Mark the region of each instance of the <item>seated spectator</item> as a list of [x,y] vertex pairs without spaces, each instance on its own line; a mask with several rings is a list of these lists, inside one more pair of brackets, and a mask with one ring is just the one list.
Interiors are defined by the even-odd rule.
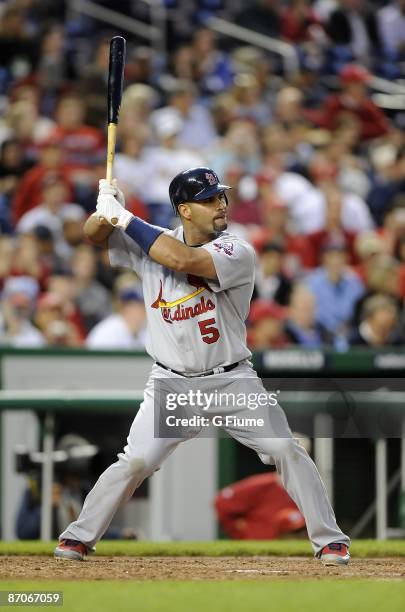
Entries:
[[8,276],[30,276],[36,280],[42,291],[45,287],[49,276],[50,269],[46,262],[41,259],[37,240],[31,232],[27,234],[19,236],[15,242],[8,272]]
[[31,233],[37,225],[41,225],[47,227],[52,232],[55,242],[57,253],[62,257],[66,255],[67,246],[63,238],[63,225],[64,219],[73,216],[82,220],[85,214],[83,209],[77,204],[68,203],[68,188],[62,176],[56,173],[50,173],[43,178],[42,185],[42,193],[41,204],[24,214],[18,222],[16,229],[19,234],[24,234]]
[[29,27],[28,21],[26,18],[26,8],[20,3],[2,3],[2,9],[0,17],[0,55],[3,69],[7,71],[7,80],[11,82],[19,77],[21,73],[26,74],[35,69],[38,56],[38,42],[35,36]]
[[219,49],[217,43],[217,34],[208,28],[200,28],[193,34],[192,44],[193,58],[195,69],[195,77],[203,96],[217,93],[228,89],[232,82],[233,74],[229,56]]
[[39,158],[38,163],[28,170],[21,179],[14,196],[12,206],[12,213],[13,223],[18,222],[23,215],[30,210],[41,204],[43,182],[45,177],[49,174],[56,173],[62,176],[66,184],[69,201],[72,197],[72,189],[69,180],[69,173],[62,160],[62,152],[57,139],[54,138],[43,141],[39,150]]
[[14,221],[12,213],[12,203],[13,197],[22,177],[27,169],[27,164],[24,159],[22,147],[18,140],[4,140],[0,149],[0,228],[2,233],[12,233],[13,229]]
[[394,58],[399,58],[405,54],[405,0],[396,0],[379,9],[377,13],[377,17],[382,46],[385,52]]
[[182,121],[173,109],[162,109],[164,112],[156,111],[160,113],[154,116],[155,131],[159,142],[158,146],[150,147],[145,150],[145,175],[151,179],[145,181],[148,211],[150,216],[151,223],[163,227],[170,227],[173,216],[173,212],[168,193],[168,189],[171,179],[187,167],[204,165],[202,158],[186,149],[177,146],[177,137],[182,127]]
[[316,15],[313,11],[308,0],[292,0],[290,6],[284,8],[281,13],[281,36],[290,42],[295,43],[301,43],[311,39],[311,28],[319,25],[319,21]]
[[321,327],[317,324],[315,319],[316,303],[314,295],[310,292],[306,286],[299,284],[293,287],[288,308],[288,316],[285,322],[284,330],[288,338],[292,343],[308,349],[316,349],[321,347],[324,340]]
[[56,253],[55,246],[55,242],[54,237],[50,229],[46,226],[39,225],[35,227],[30,235],[34,238],[38,255],[39,262],[48,272],[47,276],[56,270],[60,270],[64,269],[65,261]]
[[86,344],[88,348],[97,349],[108,349],[143,350],[145,346],[146,316],[143,298],[138,285],[135,282],[133,277],[125,274],[116,279],[115,292],[115,312],[98,323],[90,332],[86,340]]
[[369,151],[372,168],[372,175],[371,173],[372,184],[367,197],[367,202],[376,224],[380,226],[384,223],[384,217],[388,209],[396,205],[397,197],[401,198],[401,194],[405,193],[405,149],[403,136],[394,132],[391,138],[385,139]]
[[91,180],[89,174],[93,166],[105,158],[105,142],[103,132],[99,129],[86,125],[84,121],[86,110],[84,99],[74,92],[62,95],[58,101],[55,114],[56,125],[50,134],[50,138],[58,140],[63,153],[63,162],[69,170],[70,179],[75,185],[86,184]]
[[347,268],[347,252],[344,242],[331,242],[323,246],[322,265],[307,275],[304,283],[315,297],[316,301],[316,311],[315,318],[317,323],[334,338],[347,335],[347,330],[353,316],[356,303],[364,292],[364,286],[357,276]]
[[368,63],[373,51],[377,50],[380,46],[379,34],[375,15],[374,11],[368,7],[365,0],[339,0],[338,6],[330,15],[326,28],[328,34],[335,45],[346,46],[356,59],[360,60],[364,63]]
[[392,256],[396,252],[397,244],[401,237],[405,235],[405,195],[400,194],[392,201],[390,205],[386,206],[385,212],[383,218],[383,222],[382,227],[378,228],[377,232],[386,245],[386,249]]
[[375,295],[366,299],[363,304],[361,313],[361,321],[358,327],[354,329],[350,337],[350,345],[355,346],[360,346],[365,345],[376,348],[387,346],[403,346],[403,338],[400,333],[399,328],[399,316],[397,304],[392,298],[382,295]]
[[358,121],[360,130],[360,137],[362,141],[370,140],[387,134],[390,128],[389,122],[383,112],[369,97],[367,87],[371,77],[370,73],[361,66],[353,64],[348,64],[340,71],[340,80],[343,91],[339,94],[329,96],[324,102],[320,111],[310,110],[305,113],[320,126],[330,130],[334,130],[343,116],[351,115]]
[[110,314],[111,310],[111,300],[110,295],[106,288],[96,280],[96,255],[92,247],[83,244],[77,247],[73,255],[71,262],[75,297],[74,295],[75,302],[81,314],[86,332],[88,332],[98,323]]
[[55,292],[48,292],[41,295],[37,302],[34,320],[36,325],[44,337],[48,346],[78,347],[82,344],[80,329],[75,324],[69,317],[68,305],[65,304],[61,295]]
[[353,320],[353,324],[358,325],[360,321],[363,304],[370,297],[377,295],[383,295],[389,297],[397,303],[399,310],[402,306],[402,300],[405,296],[401,295],[401,278],[400,274],[401,266],[394,258],[385,252],[381,252],[374,256],[365,269],[365,286],[366,290],[356,303]]
[[248,72],[244,73],[237,73],[234,78],[232,91],[233,97],[236,102],[233,112],[236,117],[243,119],[247,119],[261,126],[267,125],[271,118],[271,112],[270,105],[263,99],[257,78],[254,74]]
[[181,80],[174,80],[170,85],[168,100],[168,105],[153,112],[151,116],[152,125],[156,125],[160,118],[168,116],[177,117],[179,124],[179,129],[176,136],[176,143],[179,147],[192,149],[199,153],[202,150],[209,148],[215,141],[217,137],[213,121],[209,112],[205,107],[198,103],[196,98],[197,92],[195,85],[191,81]]
[[25,348],[34,347],[41,347],[45,345],[45,339],[39,330],[32,324],[31,320],[39,287],[37,281],[30,277],[21,276],[7,279],[5,283],[1,294],[0,311],[0,345],[6,345]]
[[244,172],[254,174],[258,172],[262,163],[259,138],[257,126],[250,121],[242,119],[234,119],[229,124],[227,132],[207,154],[208,163],[209,167],[214,167],[219,176],[225,176],[230,169],[237,165],[243,168]]
[[348,212],[352,212],[352,226],[356,228],[362,225],[355,222],[359,220],[354,217],[354,211],[345,210],[345,203],[344,196],[337,187],[332,184],[324,186],[322,191],[325,199],[325,220],[323,229],[312,233],[308,234],[308,238],[313,249],[317,264],[319,266],[323,245],[335,241],[341,241],[345,244],[349,257],[349,263],[354,263],[355,257],[353,246],[356,235],[355,232],[347,230],[345,227],[344,220],[348,224],[350,217]]
[[287,315],[287,310],[278,304],[257,299],[252,302],[248,319],[247,336],[247,342],[249,347],[254,350],[263,350],[273,348],[283,348],[289,344],[288,339],[284,332],[283,325]]
[[295,275],[304,268],[312,268],[315,262],[313,250],[311,244],[306,236],[294,232],[290,230],[289,225],[290,220],[289,209],[285,202],[274,192],[272,184],[260,181],[261,207],[261,212],[263,227],[252,236],[252,241],[260,249],[260,244],[271,241],[276,241],[284,248],[286,255],[284,259],[285,267],[290,275]]
[[368,277],[369,271],[373,269],[374,265],[378,262],[378,257],[383,253],[388,253],[388,249],[382,237],[375,231],[370,231],[358,235],[355,240],[354,245],[354,249],[356,258],[359,263],[352,268],[366,286],[368,283]]
[[288,537],[300,537],[300,533],[305,529],[305,521],[298,509],[285,490],[276,471],[247,477],[222,489],[215,498],[215,507],[218,519],[222,529],[230,538],[241,540],[270,540]]
[[258,253],[258,267],[255,282],[255,293],[258,298],[269,301],[274,301],[283,306],[287,305],[290,296],[291,288],[291,281],[287,275],[283,272],[283,261],[286,255],[285,247],[275,239],[274,241],[267,241],[260,245],[256,246]]

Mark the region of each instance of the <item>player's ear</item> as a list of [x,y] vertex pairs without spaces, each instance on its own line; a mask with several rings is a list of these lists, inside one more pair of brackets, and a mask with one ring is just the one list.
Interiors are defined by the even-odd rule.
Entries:
[[179,216],[188,220],[191,218],[191,209],[190,205],[186,203],[183,203],[178,206]]

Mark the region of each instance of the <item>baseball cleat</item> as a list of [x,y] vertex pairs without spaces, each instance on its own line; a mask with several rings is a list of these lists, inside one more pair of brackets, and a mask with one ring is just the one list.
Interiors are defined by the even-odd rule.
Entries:
[[321,561],[325,566],[330,566],[345,565],[349,564],[350,556],[347,544],[337,543],[336,542],[328,545],[323,548],[320,553],[319,557]]
[[79,541],[75,540],[68,539],[62,540],[54,550],[54,557],[58,559],[62,559],[83,561],[89,552],[90,552],[87,546]]

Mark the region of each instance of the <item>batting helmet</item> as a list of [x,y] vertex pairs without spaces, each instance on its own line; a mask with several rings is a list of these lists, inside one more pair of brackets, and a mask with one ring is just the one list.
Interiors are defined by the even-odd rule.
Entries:
[[205,167],[195,167],[182,172],[175,176],[171,182],[169,188],[169,192],[170,200],[176,215],[178,215],[178,207],[181,203],[188,202],[198,202],[212,197],[218,194],[222,193],[231,188],[230,186],[220,184],[218,176],[212,169]]

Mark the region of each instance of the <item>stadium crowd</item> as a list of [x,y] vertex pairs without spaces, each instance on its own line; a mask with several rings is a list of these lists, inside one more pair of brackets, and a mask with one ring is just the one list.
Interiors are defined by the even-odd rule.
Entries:
[[[230,184],[229,230],[253,243],[257,252],[257,278],[248,325],[248,341],[253,350],[296,345],[308,348],[327,346],[343,351],[354,345],[377,347],[402,344],[404,335],[405,261],[405,106],[372,95],[372,74],[392,81],[405,76],[405,0],[367,4],[364,0],[304,0],[243,2],[232,20],[236,23],[290,43],[296,46],[300,69],[287,75],[277,57],[250,46],[230,45],[203,25],[210,3],[196,2],[187,29],[169,21],[167,57],[129,38],[114,174],[125,195],[127,208],[144,219],[169,228],[175,221],[167,195],[172,176],[191,166],[204,165],[214,168],[225,184]],[[109,40],[116,32],[66,11],[65,3],[42,0],[0,1],[0,345],[23,347],[62,346],[74,347],[143,349],[145,340],[145,309],[138,279],[130,272],[110,269],[107,253],[84,242],[82,224],[95,207],[99,180],[105,174],[106,104]],[[130,12],[131,2],[115,2],[115,8]]]

